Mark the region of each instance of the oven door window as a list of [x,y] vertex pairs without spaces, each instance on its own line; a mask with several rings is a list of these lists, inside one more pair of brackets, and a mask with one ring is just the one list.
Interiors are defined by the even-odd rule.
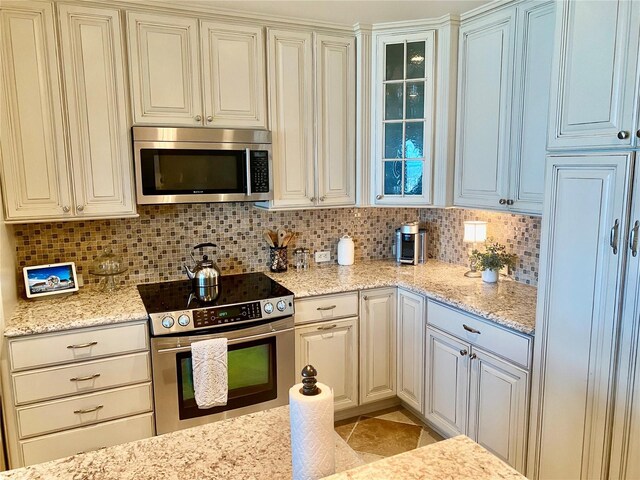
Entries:
[[268,401],[277,398],[276,357],[276,337],[271,337],[266,339],[232,345],[228,349],[228,398],[227,405],[208,409],[199,409],[195,401],[192,370],[192,360],[190,352],[183,352],[176,355],[178,381],[178,392],[179,416],[181,420],[204,416]]
[[141,171],[143,194],[148,195],[154,195],[229,194],[246,192],[246,154],[244,150],[234,150],[142,149],[140,153],[141,157]]

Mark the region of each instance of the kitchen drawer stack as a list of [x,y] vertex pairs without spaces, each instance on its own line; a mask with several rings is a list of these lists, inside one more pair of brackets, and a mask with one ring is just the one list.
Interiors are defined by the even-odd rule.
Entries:
[[8,341],[9,378],[15,409],[14,428],[8,427],[11,468],[29,465],[152,436],[154,435],[153,406],[148,333],[144,321],[114,326],[92,328],[15,338]]

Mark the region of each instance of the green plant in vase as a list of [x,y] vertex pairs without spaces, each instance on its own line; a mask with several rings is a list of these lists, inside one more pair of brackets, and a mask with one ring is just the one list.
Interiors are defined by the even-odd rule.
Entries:
[[482,278],[484,282],[491,283],[497,282],[500,270],[506,266],[511,268],[515,267],[517,257],[513,254],[506,252],[506,246],[495,242],[487,242],[485,245],[485,252],[481,252],[475,248],[470,255],[470,261],[474,264],[476,269],[482,271]]

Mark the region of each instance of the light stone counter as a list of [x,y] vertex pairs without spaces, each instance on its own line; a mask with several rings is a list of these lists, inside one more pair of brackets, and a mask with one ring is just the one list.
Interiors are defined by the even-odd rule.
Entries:
[[[109,480],[199,480],[291,479],[292,475],[290,441],[289,408],[285,406],[227,420],[65,458],[37,465],[0,473],[0,478],[11,479],[50,480],[58,479]],[[342,471],[362,465],[362,459],[336,434],[336,471]]]
[[380,261],[362,262],[349,266],[340,266],[333,264],[298,272],[291,268],[285,273],[266,273],[272,278],[293,292],[296,297],[304,297],[390,286],[397,286],[481,316],[502,325],[527,334],[534,334],[537,288],[502,277],[497,284],[486,284],[479,278],[465,278],[466,267],[430,260],[425,264],[416,266],[408,265],[398,265],[395,261],[381,260]]
[[146,320],[148,316],[136,286],[123,286],[111,293],[102,292],[96,287],[88,287],[82,288],[77,292],[71,294],[52,296],[34,300],[20,300],[11,318],[6,322],[4,336],[9,337],[36,334],[79,328],[127,322],[137,320]]
[[422,480],[463,479],[475,480],[510,479],[526,479],[522,475],[466,436],[461,435],[453,438],[387,458],[340,473],[330,476],[325,480],[381,480],[385,479],[394,480],[401,480],[418,479]]

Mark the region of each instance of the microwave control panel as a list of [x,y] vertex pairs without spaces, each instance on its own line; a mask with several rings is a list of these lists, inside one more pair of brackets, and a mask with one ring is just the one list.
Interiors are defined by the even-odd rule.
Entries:
[[251,151],[251,190],[255,193],[269,193],[269,168],[268,151]]

